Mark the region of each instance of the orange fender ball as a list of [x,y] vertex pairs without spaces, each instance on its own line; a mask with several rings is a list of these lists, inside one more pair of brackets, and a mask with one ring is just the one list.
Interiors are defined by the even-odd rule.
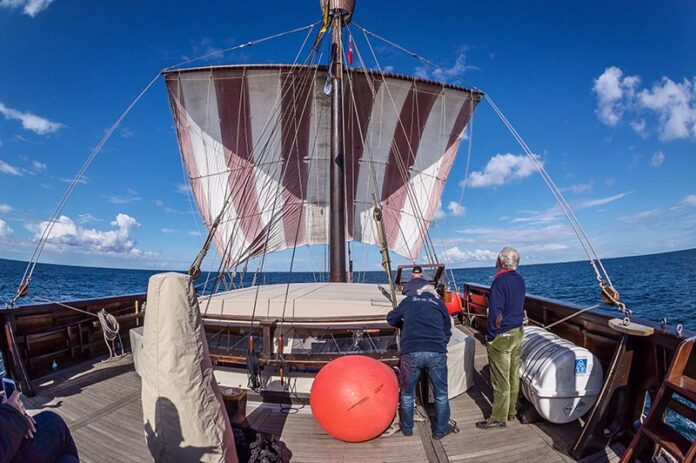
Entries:
[[445,305],[450,315],[455,315],[461,312],[463,306],[461,297],[455,292],[449,292],[449,298],[446,294],[445,299]]
[[397,376],[394,371],[383,363],[369,357],[357,355],[350,355],[335,359],[323,367],[314,380],[310,394],[310,404],[313,416],[322,429],[335,438],[348,442],[362,442],[377,437],[387,429],[392,422],[396,412],[399,396]]

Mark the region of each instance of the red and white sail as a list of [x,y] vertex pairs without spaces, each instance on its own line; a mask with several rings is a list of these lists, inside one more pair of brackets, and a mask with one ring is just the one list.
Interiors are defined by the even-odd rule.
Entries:
[[[227,203],[215,240],[218,251],[230,266],[262,254],[303,245],[327,244],[328,240],[329,175],[331,102],[325,91],[327,69],[314,66],[273,66],[214,67],[166,72],[165,76],[181,151],[195,198],[206,225],[210,227]],[[377,236],[373,215],[375,204],[382,208],[389,249],[411,259],[416,259],[430,224],[436,214],[442,192],[467,124],[482,95],[475,91],[414,78],[348,70],[344,78],[344,153],[346,196],[346,239],[376,244]]]

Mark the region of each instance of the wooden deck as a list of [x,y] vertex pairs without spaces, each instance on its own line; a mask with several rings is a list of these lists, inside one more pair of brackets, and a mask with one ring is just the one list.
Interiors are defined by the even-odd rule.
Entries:
[[[425,422],[417,424],[418,431],[410,438],[399,434],[359,444],[350,444],[335,440],[324,433],[314,421],[308,404],[296,406],[288,413],[283,412],[278,404],[249,403],[247,409],[248,420],[254,429],[278,435],[292,453],[292,462],[425,462],[440,461],[463,462],[568,462],[575,461],[563,452],[573,443],[579,429],[578,423],[563,425],[523,425],[515,421],[503,429],[484,431],[475,428],[474,423],[489,413],[491,395],[485,349],[477,343],[476,360],[476,385],[467,392],[451,401],[452,416],[462,430],[439,441],[431,440],[429,425]],[[85,462],[129,462],[152,461],[145,443],[140,398],[140,379],[134,371],[131,356],[108,363],[88,364],[56,373],[36,382],[37,395],[26,402],[33,414],[43,410],[52,410],[62,415],[71,429],[79,448],[81,460]],[[613,449],[583,459],[584,463],[615,462],[620,457]]]

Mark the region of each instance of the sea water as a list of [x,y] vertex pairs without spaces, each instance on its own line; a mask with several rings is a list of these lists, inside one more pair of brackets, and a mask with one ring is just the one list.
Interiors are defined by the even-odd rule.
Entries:
[[[665,318],[672,329],[679,324],[696,331],[696,249],[674,252],[642,256],[606,259],[603,263],[622,299],[636,316],[657,321]],[[162,271],[115,269],[39,264],[34,273],[29,296],[20,300],[20,304],[37,303],[44,300],[63,301],[146,292],[149,277]],[[525,277],[528,293],[586,306],[600,302],[600,291],[593,269],[587,261],[551,264],[525,265],[523,257],[518,271]],[[27,263],[0,259],[0,308],[13,297]],[[447,269],[447,277],[451,285],[469,282],[490,285],[496,270],[492,267]],[[291,275],[280,272],[269,272],[257,276],[256,282],[269,284],[276,283],[326,281],[327,275],[321,272],[295,272]],[[354,281],[386,283],[385,273],[379,271],[363,272],[355,271]],[[247,272],[244,285],[252,284],[253,272]],[[202,284],[209,275],[204,273],[197,283]]]

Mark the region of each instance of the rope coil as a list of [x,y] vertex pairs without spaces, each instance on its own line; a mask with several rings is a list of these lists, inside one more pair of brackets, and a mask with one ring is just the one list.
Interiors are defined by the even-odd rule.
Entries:
[[[105,343],[109,352],[109,358],[103,361],[108,361],[114,358],[119,358],[126,354],[120,334],[120,325],[116,317],[102,308],[97,314],[57,301],[41,298],[34,298],[38,301],[57,305],[89,316],[96,317],[99,321],[102,331]],[[115,354],[116,350],[115,340],[118,338],[119,344],[121,350],[121,354]]]

